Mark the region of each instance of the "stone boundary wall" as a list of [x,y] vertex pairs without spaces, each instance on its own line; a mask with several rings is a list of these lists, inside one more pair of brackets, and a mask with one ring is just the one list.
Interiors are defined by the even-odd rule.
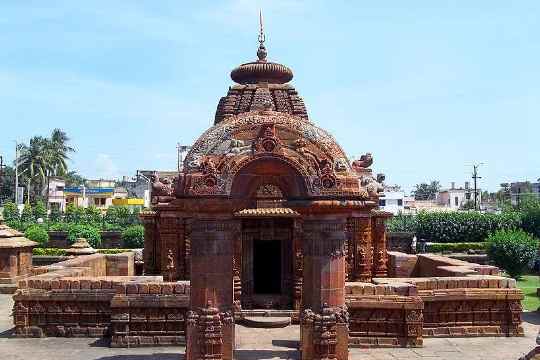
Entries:
[[346,302],[349,314],[349,347],[421,347],[423,343],[422,334],[422,310],[424,306],[422,299],[418,296],[416,286],[404,283],[377,284],[355,282],[346,284]]
[[[14,296],[14,319],[16,336],[25,337],[57,336],[76,337],[94,337],[110,335],[112,347],[168,345],[185,344],[187,312],[189,308],[190,282],[163,282],[162,276],[133,276],[133,253],[111,255],[99,254],[83,256],[33,270],[34,275],[19,282],[19,289]],[[516,286],[515,280],[499,276],[478,274],[483,273],[498,273],[498,268],[467,263],[434,255],[409,255],[391,252],[389,257],[394,264],[405,264],[407,268],[397,271],[410,277],[375,278],[372,283],[352,282],[346,283],[345,294],[349,315],[349,346],[360,347],[422,346],[424,337],[481,336],[522,336],[520,302],[524,295]],[[411,277],[412,274],[426,272],[431,269],[434,274],[466,274],[461,276]]]
[[499,276],[485,275],[471,275],[459,277],[403,278],[373,278],[374,283],[379,285],[400,284],[405,283],[415,287],[418,295],[423,300],[423,336],[428,337],[458,337],[481,336],[522,336],[521,315],[522,311],[521,302],[523,295],[522,291],[516,288],[516,280]]
[[19,337],[41,337],[45,336],[68,337],[91,337],[112,336],[112,346],[132,346],[172,344],[180,344],[185,342],[185,315],[189,305],[189,282],[164,283],[161,276],[134,276],[134,254],[130,252],[112,255],[96,254],[78,257],[47,266],[33,268],[33,276],[18,282],[19,289],[14,296],[14,311],[15,335]]

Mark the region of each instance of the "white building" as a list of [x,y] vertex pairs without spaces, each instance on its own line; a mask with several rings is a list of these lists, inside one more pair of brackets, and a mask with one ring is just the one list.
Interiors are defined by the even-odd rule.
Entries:
[[[455,210],[462,209],[466,204],[470,202],[474,205],[474,189],[470,188],[469,182],[465,182],[465,186],[457,188],[455,185],[455,182],[452,182],[450,188],[439,191],[437,198],[437,203],[446,207],[450,209]],[[480,204],[481,202],[481,189],[477,188],[477,203]]]
[[397,187],[388,186],[387,188],[385,185],[385,188],[379,199],[379,206],[382,210],[390,212],[394,214],[398,214],[403,212],[405,208],[404,205],[405,193]]
[[55,207],[61,212],[65,211],[65,205],[66,205],[64,192],[65,186],[65,180],[60,177],[49,177],[48,182],[48,192],[47,197],[50,209]]

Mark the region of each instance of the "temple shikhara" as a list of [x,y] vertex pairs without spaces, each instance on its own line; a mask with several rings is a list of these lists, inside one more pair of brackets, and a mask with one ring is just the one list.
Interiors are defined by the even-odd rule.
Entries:
[[113,254],[94,253],[81,238],[79,249],[73,250],[73,258],[47,266],[29,266],[33,245],[5,228],[0,237],[19,239],[0,242],[8,250],[0,253],[0,279],[15,290],[13,315],[16,337],[110,337],[111,347],[186,345],[186,359],[232,360],[235,352],[235,324],[261,326],[260,317],[288,319],[271,325],[299,325],[298,346],[302,360],[323,359],[348,360],[350,347],[423,347],[423,337],[523,336],[521,318],[523,294],[514,280],[501,276],[498,267],[457,260],[434,254],[416,254],[409,245],[398,249],[388,241],[384,223],[391,215],[378,209],[384,176],[372,174],[370,152],[351,162],[332,135],[317,126],[292,83],[293,73],[287,66],[269,61],[261,25],[257,60],[237,66],[230,74],[234,83],[218,103],[213,126],[201,135],[185,158],[181,172],[171,178],[155,173],[152,179],[152,208],[139,214],[145,228],[144,253],[144,275],[135,272],[133,251]]

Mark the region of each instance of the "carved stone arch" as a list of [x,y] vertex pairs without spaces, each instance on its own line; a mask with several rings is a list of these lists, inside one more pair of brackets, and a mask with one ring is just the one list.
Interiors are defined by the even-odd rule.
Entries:
[[234,169],[228,191],[232,197],[253,197],[260,186],[267,185],[273,185],[279,188],[285,198],[303,198],[308,197],[309,192],[309,179],[303,173],[306,171],[286,158],[278,155],[266,155],[250,158],[249,160],[239,164],[240,166]]

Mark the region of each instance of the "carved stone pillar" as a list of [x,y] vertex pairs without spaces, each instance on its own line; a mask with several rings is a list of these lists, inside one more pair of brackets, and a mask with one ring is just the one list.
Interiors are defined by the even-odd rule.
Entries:
[[242,282],[241,276],[242,270],[242,237],[240,225],[237,230],[234,234],[234,238],[233,263],[233,295],[234,311],[241,311]]
[[[191,240],[191,286],[190,293],[192,316],[193,320],[188,323],[187,360],[206,359],[221,359],[228,360],[232,359],[234,346],[234,320],[231,314],[233,307],[233,270],[234,240],[240,229],[240,224],[238,220],[222,219],[199,219],[192,224]],[[217,348],[219,342],[221,342],[221,351]],[[213,320],[208,320],[207,316],[211,316]],[[202,324],[200,319],[201,315],[203,317]]]
[[184,219],[179,217],[173,212],[167,212],[163,211],[159,213],[157,227],[159,234],[159,243],[156,249],[156,256],[158,259],[158,269],[160,274],[164,274],[169,263],[168,255],[170,251],[172,253],[175,265],[175,269],[173,281],[175,281],[184,277]]
[[385,222],[390,215],[389,213],[378,213],[377,215],[372,217],[373,248],[374,255],[373,256],[373,273],[375,277],[386,277],[388,274],[387,266],[388,260],[387,256],[386,239],[386,233]]
[[[303,316],[301,328],[301,345],[302,359],[334,359],[343,360],[348,358],[348,333],[346,321],[338,321],[338,316],[344,308],[345,299],[344,295],[345,287],[345,263],[346,221],[344,217],[334,219],[316,219],[304,220],[303,257],[303,285],[302,300]],[[314,320],[310,321],[311,313]]]
[[199,360],[208,359],[214,360],[231,359],[228,355],[229,350],[226,341],[234,335],[234,318],[230,312],[220,312],[218,308],[214,307],[209,303],[206,307],[201,308],[197,311],[190,311],[187,320],[187,336],[190,340],[186,352],[187,359],[195,359]]
[[303,259],[302,246],[303,228],[301,219],[295,219],[293,226],[293,250],[294,262],[293,260],[294,268],[293,267],[294,275],[294,281],[293,304],[293,309],[300,310],[301,306],[302,296],[303,270]]
[[373,258],[372,235],[372,226],[371,219],[367,217],[355,217],[348,219],[349,228],[351,240],[351,248],[348,250],[353,252],[354,265],[353,268],[353,277],[349,276],[350,281],[355,281],[370,282],[372,277]]
[[159,239],[157,239],[158,235],[156,228],[156,211],[144,211],[139,214],[139,217],[144,227],[144,246],[143,253],[144,269],[144,273],[148,275],[153,274],[157,274],[160,272],[157,268],[157,259],[159,259],[158,254],[156,254],[156,247]]
[[316,314],[309,309],[303,311],[301,317],[301,328],[302,360],[321,359],[335,359],[339,360],[348,359],[348,321],[349,317],[345,306],[332,308],[324,304],[320,314]]

